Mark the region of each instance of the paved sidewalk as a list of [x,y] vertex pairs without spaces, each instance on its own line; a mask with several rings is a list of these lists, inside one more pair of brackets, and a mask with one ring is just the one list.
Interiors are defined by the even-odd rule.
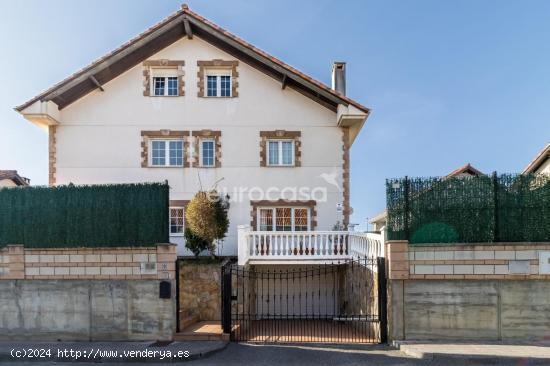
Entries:
[[65,362],[72,362],[76,361],[85,362],[154,362],[158,363],[171,362],[183,362],[198,359],[213,354],[226,348],[228,342],[218,341],[194,341],[192,342],[74,342],[0,342],[0,363],[10,363],[18,361]]
[[428,360],[456,359],[478,361],[528,360],[533,361],[542,361],[550,363],[550,339],[537,342],[495,342],[473,341],[469,342],[449,341],[394,341],[393,345],[408,356]]

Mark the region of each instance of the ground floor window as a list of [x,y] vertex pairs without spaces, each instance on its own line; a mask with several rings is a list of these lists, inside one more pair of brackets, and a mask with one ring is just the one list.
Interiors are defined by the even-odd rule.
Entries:
[[184,229],[184,207],[170,207],[170,235],[176,236],[183,235]]
[[258,219],[258,230],[263,231],[306,231],[310,230],[310,212],[309,208],[297,207],[260,207],[258,210],[259,221]]

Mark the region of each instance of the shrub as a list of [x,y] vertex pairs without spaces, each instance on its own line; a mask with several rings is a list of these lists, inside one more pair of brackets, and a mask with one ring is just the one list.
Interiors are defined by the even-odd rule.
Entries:
[[[192,238],[192,242],[191,246],[196,246],[200,247],[205,245],[213,257],[216,249],[215,241],[223,239],[227,233],[229,222],[227,213],[228,209],[227,201],[223,200],[215,190],[209,192],[201,191],[197,193],[187,206],[186,212],[186,216],[189,230],[189,234]],[[200,238],[203,242],[197,242],[196,238]],[[195,253],[189,246],[188,248]]]
[[185,246],[197,257],[203,251],[209,249],[209,244],[207,241],[196,235],[193,232],[190,228],[186,228],[184,232],[185,242]]

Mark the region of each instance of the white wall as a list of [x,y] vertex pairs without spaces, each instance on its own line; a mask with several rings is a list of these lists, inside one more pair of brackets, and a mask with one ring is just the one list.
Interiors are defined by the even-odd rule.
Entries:
[[550,175],[550,159],[547,159],[536,171],[537,174],[543,174]]
[[[210,187],[218,178],[225,178],[218,187],[230,191],[239,187],[258,187],[265,190],[271,187],[324,187],[328,193],[326,202],[319,202],[317,206],[318,229],[329,230],[342,215],[336,211],[336,204],[342,202],[342,131],[336,125],[336,114],[317,103],[288,88],[283,90],[280,83],[242,62],[238,66],[239,97],[224,99],[197,98],[197,60],[225,59],[230,61],[234,58],[194,36],[193,40],[181,39],[149,59],[185,60],[185,97],[143,97],[142,64],[136,66],[104,86],[105,92],[95,91],[62,110],[60,114],[61,122],[57,130],[57,184],[90,184],[159,181],[168,180],[171,187],[171,199],[190,199],[199,188],[198,179],[199,174],[204,188]],[[213,129],[222,131],[222,167],[218,169],[174,168],[141,168],[141,130],[185,130]],[[298,130],[302,131],[302,166],[297,168],[259,168],[259,130]],[[236,255],[236,225],[250,223],[250,206],[248,200],[238,203],[232,202],[230,213],[231,226],[224,248],[224,254]],[[323,173],[334,173],[339,187],[328,184],[319,176]],[[180,238],[173,238],[173,242],[181,242]]]

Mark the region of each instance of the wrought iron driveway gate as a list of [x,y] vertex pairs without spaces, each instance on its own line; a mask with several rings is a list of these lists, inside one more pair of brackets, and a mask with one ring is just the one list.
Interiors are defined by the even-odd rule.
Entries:
[[246,267],[234,265],[228,265],[223,268],[222,291],[222,326],[225,333],[230,333],[232,341],[265,342],[310,342],[333,343],[385,343],[387,338],[385,258],[362,258],[337,263],[318,265],[263,265]]

